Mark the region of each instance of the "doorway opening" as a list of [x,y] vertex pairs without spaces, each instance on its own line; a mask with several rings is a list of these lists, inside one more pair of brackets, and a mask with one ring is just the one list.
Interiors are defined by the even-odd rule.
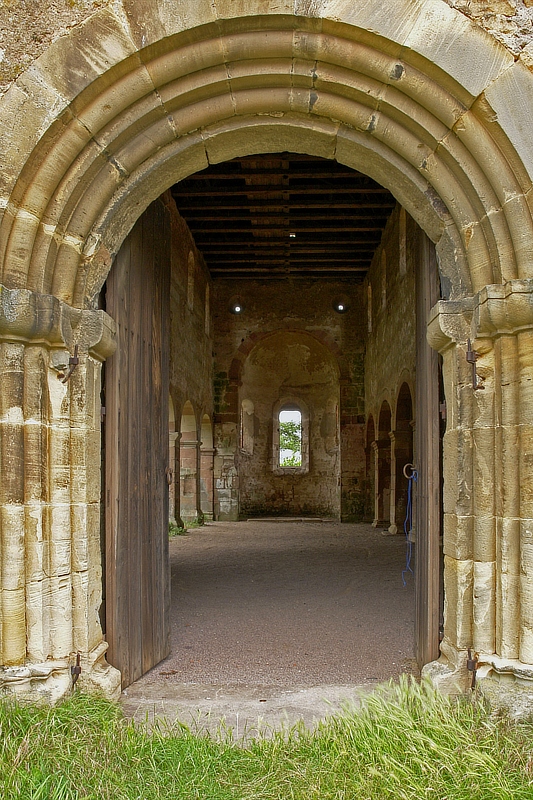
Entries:
[[[428,346],[417,333],[421,327],[419,273],[437,271],[427,238],[388,192],[366,176],[324,159],[285,153],[238,158],[205,170],[176,185],[156,202],[166,227],[166,264],[168,286],[168,344],[166,368],[173,402],[166,417],[165,459],[172,458],[172,441],[179,473],[166,491],[184,523],[225,522],[268,517],[312,518],[386,528],[390,534],[401,532],[407,501],[404,465],[433,458],[435,443],[426,438],[423,446],[413,438],[420,407],[415,390],[422,354]],[[417,606],[427,603],[429,564],[417,577]],[[135,257],[134,232],[124,246],[130,262]],[[416,535],[438,537],[440,530],[425,531],[422,522]],[[157,232],[142,242],[153,247],[160,238]],[[165,565],[161,565],[156,584],[165,582]],[[426,639],[433,632],[419,628],[416,635]],[[135,370],[133,355],[124,369]],[[174,409],[181,408],[179,431]],[[423,413],[432,413],[432,407],[422,405]],[[167,463],[160,474],[172,474]],[[120,469],[133,469],[129,460]],[[108,571],[118,567],[112,558]],[[157,614],[157,600],[150,613]]]

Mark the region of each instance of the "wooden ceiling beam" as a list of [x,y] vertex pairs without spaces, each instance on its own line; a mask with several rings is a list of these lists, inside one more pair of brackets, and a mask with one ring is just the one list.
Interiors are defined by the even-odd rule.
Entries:
[[[256,224],[261,222],[262,219],[271,220],[276,220],[278,219],[288,226],[292,222],[322,220],[332,220],[332,214],[319,214],[307,215],[303,214],[295,216],[291,216],[278,214],[267,213],[263,215],[255,217],[251,215],[232,214],[229,219],[237,221],[250,221]],[[347,215],[343,214],[341,218],[351,220],[374,220],[381,219],[386,220],[389,215],[385,213],[381,214],[353,214]],[[204,214],[199,218],[189,217],[189,227],[196,222],[222,222],[220,215],[214,216]]]
[[274,194],[294,194],[298,195],[307,194],[313,195],[330,194],[380,194],[386,196],[390,195],[388,191],[380,187],[312,187],[314,188],[300,187],[296,188],[275,186],[271,186],[256,188],[247,186],[235,188],[195,190],[188,190],[181,193],[174,188],[173,195],[175,198],[186,197],[214,197],[219,196],[223,197],[240,196],[258,196]]
[[[364,254],[368,257],[373,255],[375,248],[335,248],[334,250],[331,248],[304,248],[306,247],[295,250],[291,249],[291,257],[295,255],[312,255],[329,254],[334,253],[338,255],[347,254],[345,255],[353,254],[355,250],[359,254]],[[243,248],[221,250],[220,249],[204,250],[204,258],[211,259],[215,256],[243,255]],[[269,250],[269,254],[274,255],[278,255],[287,251],[277,247]],[[264,252],[253,250],[247,250],[247,255],[251,256],[262,256]]]
[[[328,233],[347,232],[377,232],[381,233],[383,229],[381,226],[363,227],[346,225],[341,227],[333,226],[319,227],[315,226],[304,228],[294,226],[290,226],[290,232],[307,234],[307,233],[330,232]],[[190,228],[194,236],[201,236],[205,234],[224,234],[245,233],[247,234],[259,232],[264,233],[281,231],[279,227],[273,227],[263,226],[257,229],[243,228],[226,227],[212,228]]]
[[267,274],[272,272],[285,273],[324,272],[338,273],[338,272],[363,274],[367,272],[368,266],[361,267],[341,266],[336,266],[329,270],[321,266],[315,268],[311,265],[297,270],[294,270],[293,271],[289,265],[268,269],[264,267],[249,266],[243,267],[233,267],[228,269],[217,267],[212,268],[212,273],[227,274],[234,273],[238,274],[249,273],[263,273]]
[[319,171],[315,172],[311,171],[305,172],[297,170],[266,169],[257,171],[220,173],[214,172],[205,172],[193,174],[182,181],[176,186],[188,185],[190,182],[210,180],[241,180],[252,179],[265,176],[270,177],[278,177],[285,180],[306,179],[319,179],[324,180],[341,179],[357,180],[359,176],[355,175],[352,171]]
[[[377,203],[365,202],[330,202],[326,203],[322,202],[295,203],[291,201],[290,203],[277,203],[269,201],[256,201],[252,204],[244,201],[232,204],[231,210],[238,209],[248,209],[253,214],[255,209],[279,209],[287,213],[294,209],[326,209],[330,208],[341,209],[356,209],[360,208],[377,209],[387,209],[392,210],[396,204],[395,202],[385,201]],[[206,210],[223,210],[228,208],[226,204],[219,202],[213,204],[203,201],[197,205],[184,205],[180,202],[179,210],[185,212],[195,211],[202,212]]]

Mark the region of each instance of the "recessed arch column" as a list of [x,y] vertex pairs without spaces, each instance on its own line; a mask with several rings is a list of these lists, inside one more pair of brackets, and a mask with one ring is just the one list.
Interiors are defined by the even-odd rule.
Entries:
[[54,702],[71,690],[70,668],[81,654],[80,686],[117,698],[120,692],[120,673],[104,661],[107,645],[103,638],[99,612],[102,601],[102,568],[100,554],[100,479],[101,421],[100,380],[102,361],[115,350],[115,325],[104,311],[75,311],[51,296],[3,288],[0,295],[0,369],[2,380],[0,423],[1,458],[3,479],[0,497],[0,552],[1,556],[0,629],[0,683],[4,691],[21,693],[33,700],[44,698]]
[[[533,404],[530,397],[533,356],[533,281],[528,280],[487,287],[473,298],[457,303],[438,302],[429,323],[429,341],[443,356],[447,410],[444,458],[445,637],[441,649],[447,664],[426,669],[445,685],[467,680],[464,671],[464,657],[469,647],[479,652],[480,678],[495,681],[504,674],[533,679],[533,594],[531,590],[533,575],[533,506],[531,501],[533,429]],[[476,355],[475,372],[466,359],[468,338]]]

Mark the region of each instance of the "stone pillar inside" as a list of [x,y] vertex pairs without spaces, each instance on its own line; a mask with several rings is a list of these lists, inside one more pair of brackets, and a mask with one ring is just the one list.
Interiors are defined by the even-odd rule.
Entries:
[[199,442],[196,424],[196,417],[191,403],[187,401],[184,406],[181,419],[180,444],[180,516],[185,524],[198,521],[200,517],[199,508],[199,484],[200,480],[199,469]]
[[100,402],[101,362],[114,351],[114,323],[103,311],[76,311],[52,296],[2,288],[0,295],[0,444],[4,478],[0,490],[0,550],[2,566],[2,588],[0,599],[0,692],[17,694],[32,700],[45,699],[52,702],[68,693],[71,685],[71,667],[80,654],[82,671],[78,685],[88,690],[99,690],[114,698],[120,693],[120,673],[105,662],[107,645],[104,641],[98,613],[102,602],[102,572],[100,546],[100,465],[101,461]]
[[[447,426],[444,443],[444,488],[445,624],[441,659],[425,668],[436,683],[447,689],[457,686],[464,689],[471,681],[465,667],[468,647],[479,653],[478,679],[488,695],[501,693],[510,681],[533,680],[533,360],[533,280],[513,280],[505,284],[488,286],[473,298],[455,302],[440,301],[433,310],[429,324],[429,342],[442,354],[447,410]],[[475,361],[474,366],[466,359],[469,338]]]
[[169,467],[167,478],[169,486],[169,523],[176,525],[179,518],[179,495],[177,498],[176,485],[176,472],[175,468],[176,458],[176,444],[179,434],[176,430],[174,406],[173,401],[171,396],[169,396],[169,457],[168,461]]
[[214,505],[213,501],[214,493],[214,484],[213,475],[214,465],[213,461],[215,452],[213,445],[212,423],[208,415],[204,415],[202,420],[201,433],[200,458],[200,508],[203,519],[213,520],[214,516]]

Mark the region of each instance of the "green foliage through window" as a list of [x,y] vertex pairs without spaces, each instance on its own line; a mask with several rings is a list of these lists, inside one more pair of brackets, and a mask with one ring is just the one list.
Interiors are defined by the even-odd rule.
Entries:
[[302,436],[301,423],[290,420],[285,422],[280,420],[279,424],[280,436],[279,444],[280,448],[280,467],[298,467],[302,465],[301,450],[301,440]]

